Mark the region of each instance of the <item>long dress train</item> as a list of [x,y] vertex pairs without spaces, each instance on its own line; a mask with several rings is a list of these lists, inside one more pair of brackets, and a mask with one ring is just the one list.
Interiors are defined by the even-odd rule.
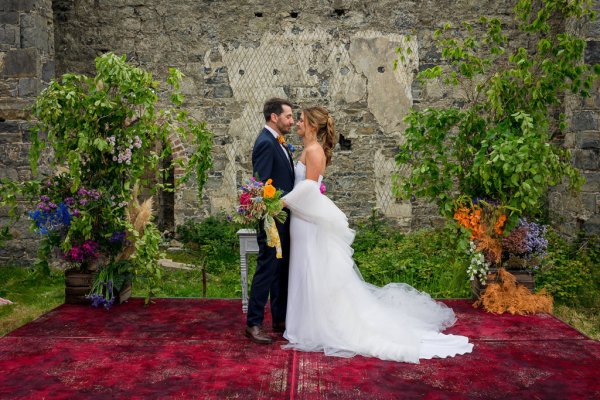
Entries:
[[350,357],[358,354],[388,360],[418,363],[420,359],[454,356],[471,352],[473,347],[465,336],[445,335],[439,332],[454,324],[456,319],[453,311],[444,304],[434,301],[430,296],[402,283],[393,283],[381,288],[370,284],[363,280],[352,259],[354,231],[349,228],[346,216],[330,199],[320,193],[320,182],[305,179],[306,167],[298,161],[295,169],[296,184],[293,190],[284,197],[288,207],[292,211],[290,231],[291,237],[289,286],[285,338],[290,342],[283,347],[306,351],[319,351],[331,356]]

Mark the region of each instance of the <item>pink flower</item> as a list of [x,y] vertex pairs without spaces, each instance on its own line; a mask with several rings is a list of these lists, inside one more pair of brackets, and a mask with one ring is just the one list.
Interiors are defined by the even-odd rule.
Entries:
[[320,190],[321,194],[324,194],[326,191],[326,187],[324,183],[322,181],[320,185]]
[[240,196],[240,200],[239,201],[242,206],[250,205],[251,203],[251,194],[247,192],[245,192]]

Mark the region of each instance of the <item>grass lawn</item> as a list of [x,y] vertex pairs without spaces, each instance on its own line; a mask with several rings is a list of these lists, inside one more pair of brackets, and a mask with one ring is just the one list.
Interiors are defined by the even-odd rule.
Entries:
[[49,277],[40,277],[29,269],[18,267],[0,267],[0,297],[10,300],[15,304],[0,306],[0,336],[1,336],[33,320],[48,311],[56,307],[64,302],[64,276],[62,271],[53,271]]
[[[64,302],[64,284],[63,271],[53,270],[50,277],[40,277],[28,269],[20,267],[0,267],[0,297],[8,299],[16,304],[0,306],[0,337],[31,321]],[[200,269],[194,270],[165,269],[162,291],[158,297],[202,297],[202,274]],[[596,309],[577,308],[564,305],[555,305],[555,315],[562,320],[594,339],[600,340],[600,312]],[[206,297],[213,298],[241,298],[241,291],[239,270],[233,266],[218,274],[207,274],[207,290]],[[170,253],[169,257],[179,262],[190,263],[194,261],[191,254],[183,252],[178,253]],[[249,262],[251,279],[256,261],[255,256],[251,256]],[[134,285],[134,296],[143,296],[143,293],[137,292]]]

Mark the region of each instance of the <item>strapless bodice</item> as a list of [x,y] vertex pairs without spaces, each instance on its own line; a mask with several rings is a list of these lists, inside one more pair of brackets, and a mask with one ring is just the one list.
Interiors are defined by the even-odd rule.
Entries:
[[[295,175],[295,185],[296,185],[300,182],[306,179],[306,167],[302,162],[298,161],[297,161],[294,169]],[[318,181],[319,185],[320,184],[324,176],[320,175]]]

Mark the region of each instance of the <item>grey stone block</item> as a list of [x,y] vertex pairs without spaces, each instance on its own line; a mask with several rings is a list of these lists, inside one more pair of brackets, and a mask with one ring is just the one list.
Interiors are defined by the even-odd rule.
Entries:
[[19,49],[6,52],[4,59],[4,64],[1,75],[5,77],[14,77],[18,78],[25,77],[34,77],[37,75],[39,60],[39,53],[34,49]]
[[19,143],[21,140],[21,134],[19,133],[8,133],[0,132],[0,145],[4,145],[8,144]]
[[215,86],[214,91],[214,97],[217,98],[228,98],[233,97],[233,92],[230,86],[226,85],[218,85],[220,86]]
[[10,24],[17,25],[19,21],[19,13],[15,12],[0,12],[0,24]]
[[600,21],[596,20],[587,24],[585,30],[586,28],[587,36],[590,37],[600,37]]
[[2,121],[4,122],[0,122],[0,133],[16,133],[20,132],[20,128],[19,125],[17,121]]
[[42,68],[42,80],[45,82],[50,82],[55,76],[55,62],[56,61],[53,60],[43,63]]
[[600,214],[594,214],[593,216],[584,222],[582,227],[584,231],[588,234],[592,235],[596,235],[600,234]]
[[36,96],[40,93],[41,89],[41,85],[39,79],[35,78],[23,78],[19,80],[19,97],[25,97]]
[[578,148],[583,149],[600,149],[600,132],[596,131],[592,132],[576,132],[576,144]]
[[571,128],[573,131],[598,130],[598,111],[582,111],[574,113],[573,114],[571,122]]
[[587,192],[600,192],[600,172],[589,172],[583,174],[584,178],[585,178],[585,182],[582,186],[582,191]]
[[21,35],[20,39],[22,48],[35,48],[41,51],[42,53],[47,54],[50,48],[49,37],[49,31],[53,28],[49,24],[47,19],[41,15],[32,13],[32,14],[23,15],[21,18]]
[[0,44],[4,44],[14,46],[19,46],[19,33],[18,35],[19,30],[18,26],[14,25],[0,25]]
[[597,212],[597,200],[596,196],[598,196],[594,193],[582,193],[581,195],[583,207],[592,214]]
[[16,97],[18,93],[18,80],[14,79],[10,79],[12,80],[0,80],[0,97]]
[[600,63],[600,41],[588,41],[585,51],[584,59],[586,64],[593,64]]
[[586,150],[581,149],[577,149],[573,151],[573,155],[574,165],[578,168],[586,170],[593,170],[600,169],[600,158],[599,151],[586,149]]
[[28,11],[34,8],[34,7],[38,2],[38,0],[2,0],[0,3],[0,11]]

